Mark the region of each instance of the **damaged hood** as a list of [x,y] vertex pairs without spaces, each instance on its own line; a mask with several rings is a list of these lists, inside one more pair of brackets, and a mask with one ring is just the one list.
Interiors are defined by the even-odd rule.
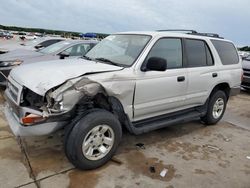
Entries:
[[28,88],[34,92],[40,95],[44,96],[47,91],[52,88],[61,84],[70,79],[75,78],[88,73],[94,73],[110,71],[114,71],[123,69],[124,68],[112,65],[90,61],[79,58],[77,59],[63,60],[59,60],[43,62],[34,63],[22,65],[15,68],[10,72],[10,77],[11,77],[20,84]]

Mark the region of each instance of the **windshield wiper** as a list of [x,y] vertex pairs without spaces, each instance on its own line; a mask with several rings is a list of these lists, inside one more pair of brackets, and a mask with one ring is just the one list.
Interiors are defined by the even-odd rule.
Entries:
[[83,58],[87,60],[93,60],[89,57],[84,55],[80,58]]
[[95,60],[100,61],[111,64],[112,65],[121,66],[121,65],[110,60],[105,58],[99,57],[101,58],[95,58]]

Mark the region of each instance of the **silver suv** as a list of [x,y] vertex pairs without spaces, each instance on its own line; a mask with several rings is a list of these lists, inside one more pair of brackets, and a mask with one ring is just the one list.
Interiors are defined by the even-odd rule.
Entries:
[[41,62],[19,66],[11,71],[7,88],[5,93],[7,102],[5,114],[11,128],[15,135],[25,136],[49,134],[60,129],[65,128],[65,153],[69,160],[77,167],[81,169],[91,169],[99,167],[108,161],[116,151],[122,136],[122,128],[126,128],[130,132],[136,135],[175,124],[191,120],[198,117],[204,124],[211,125],[216,124],[223,116],[229,96],[237,94],[240,90],[242,69],[239,57],[235,47],[232,42],[223,39],[215,34],[198,33],[194,31],[183,33],[164,31],[157,31],[153,32],[129,32],[110,35],[98,44],[81,59],[76,59],[57,61]]

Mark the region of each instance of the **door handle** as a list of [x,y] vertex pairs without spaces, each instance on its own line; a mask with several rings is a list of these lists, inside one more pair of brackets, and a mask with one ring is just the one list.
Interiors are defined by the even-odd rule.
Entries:
[[177,81],[180,82],[186,81],[185,80],[185,76],[179,76],[178,78],[177,76]]
[[212,73],[212,77],[217,77],[219,75],[216,73]]

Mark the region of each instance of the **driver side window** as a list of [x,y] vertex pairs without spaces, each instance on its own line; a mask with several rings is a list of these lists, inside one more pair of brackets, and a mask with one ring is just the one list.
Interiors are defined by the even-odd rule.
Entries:
[[154,45],[148,55],[147,60],[152,57],[157,57],[165,59],[167,62],[167,69],[181,68],[183,64],[182,61],[182,48],[181,39],[171,38],[161,38],[163,39],[159,39]]

